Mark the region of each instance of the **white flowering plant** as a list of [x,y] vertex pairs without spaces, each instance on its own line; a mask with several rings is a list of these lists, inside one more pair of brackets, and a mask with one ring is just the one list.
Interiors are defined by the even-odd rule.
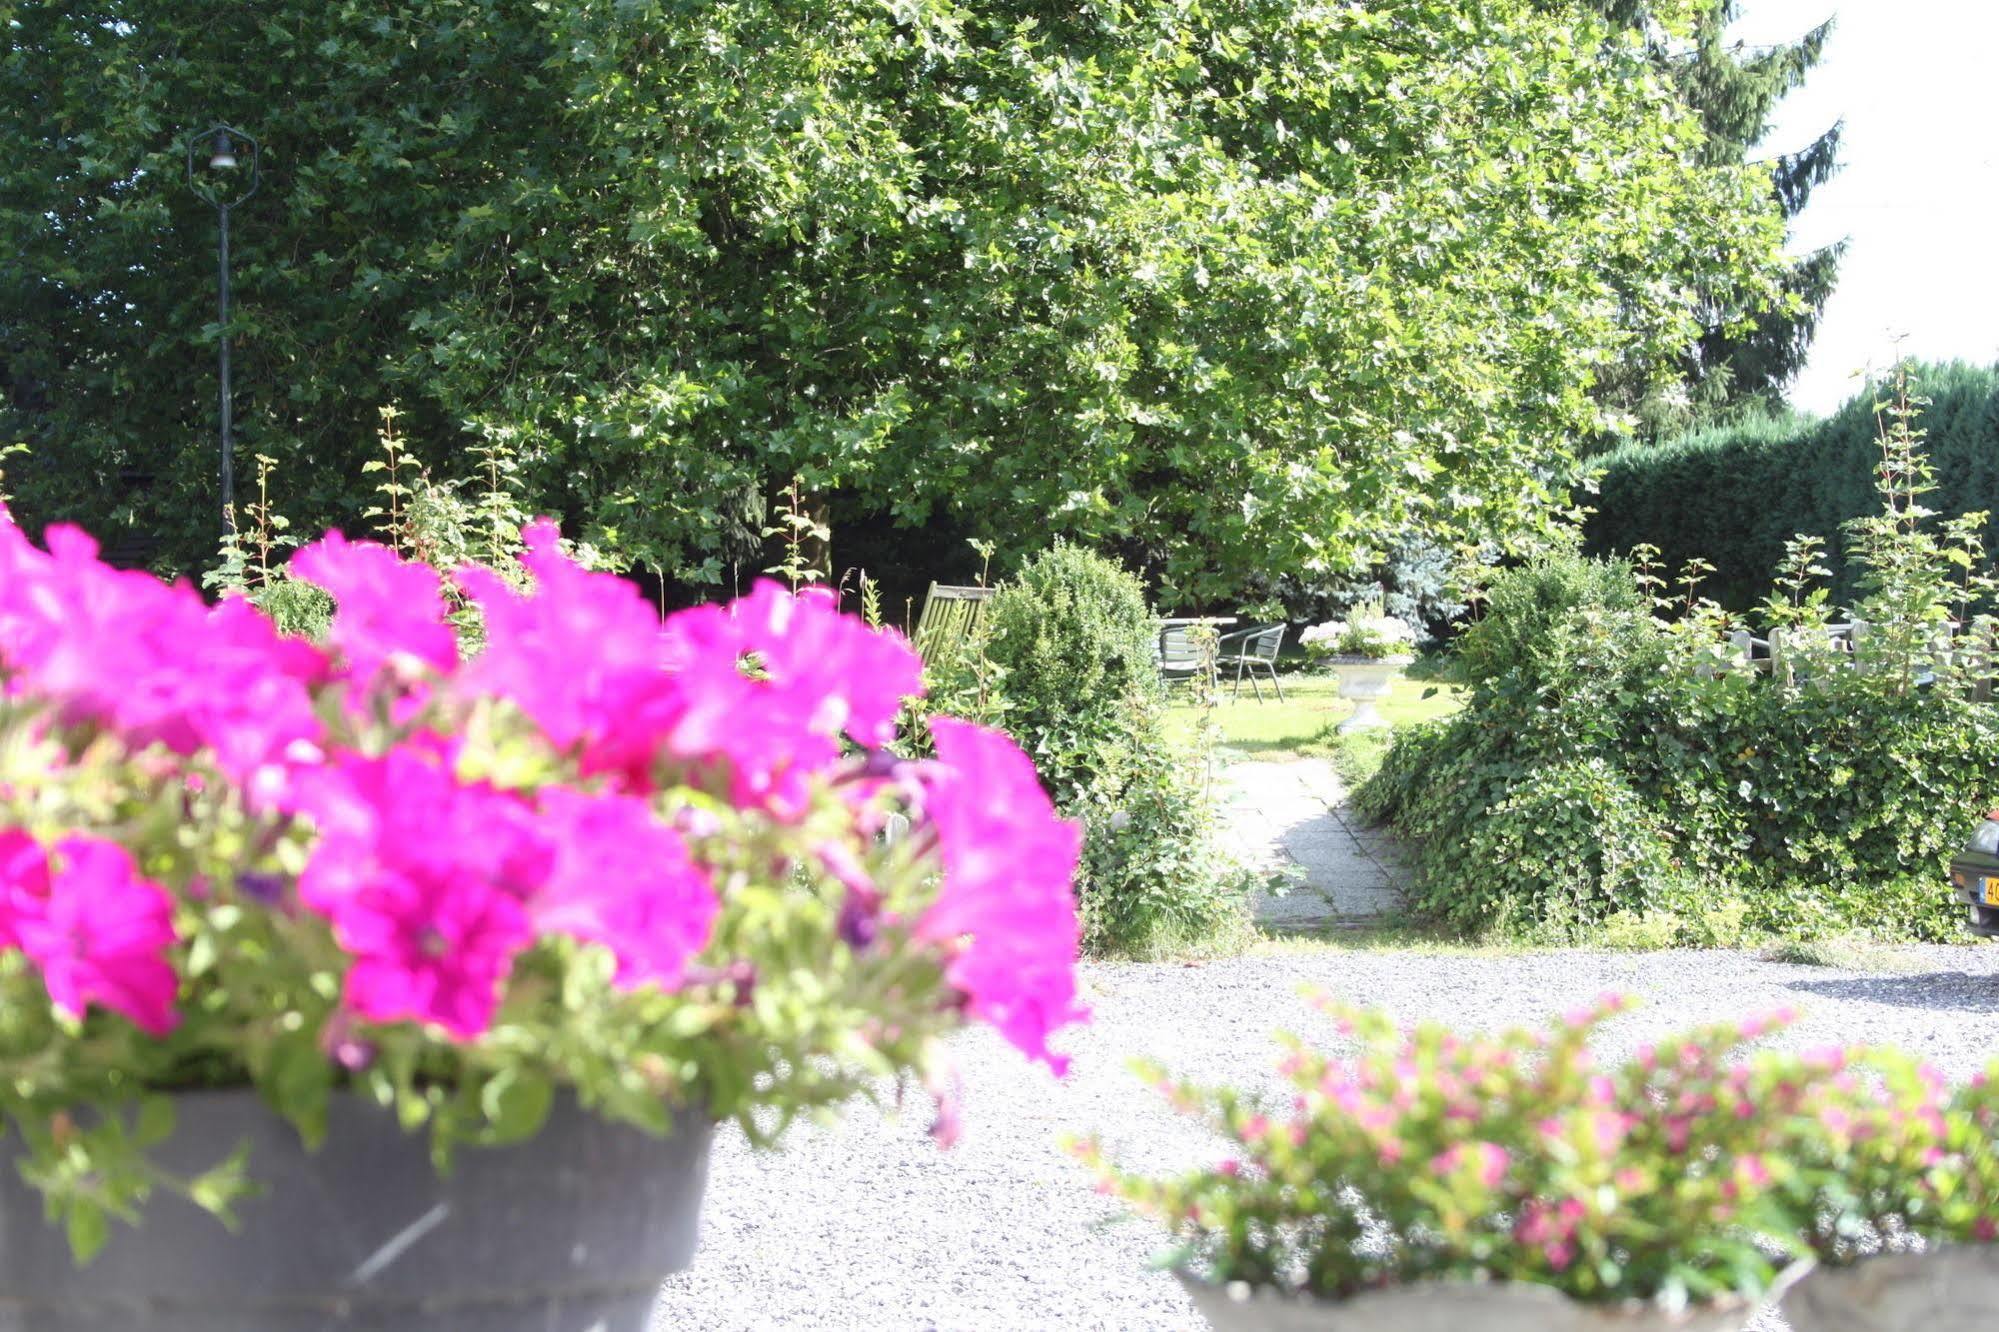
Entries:
[[1358,607],[1345,620],[1331,620],[1308,627],[1299,639],[1308,656],[1316,662],[1343,657],[1359,657],[1373,660],[1413,655],[1417,639],[1417,630],[1403,619],[1383,613],[1378,605]]

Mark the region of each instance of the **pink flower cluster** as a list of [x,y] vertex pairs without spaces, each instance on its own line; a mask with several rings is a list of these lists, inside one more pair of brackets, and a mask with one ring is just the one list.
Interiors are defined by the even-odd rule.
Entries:
[[489,1028],[513,960],[540,936],[557,933],[607,946],[617,960],[619,984],[678,986],[690,958],[705,944],[719,905],[706,872],[693,863],[678,833],[658,821],[644,802],[622,795],[590,795],[561,787],[547,788],[535,799],[453,775],[445,745],[410,743],[376,759],[342,753],[303,784],[299,806],[318,826],[319,838],[299,885],[302,902],[331,921],[336,939],[354,959],[344,980],[347,1006],[367,1020],[432,1022],[457,1039],[472,1039]]
[[0,671],[9,693],[53,703],[65,721],[96,723],[116,730],[135,746],[158,743],[183,756],[209,750],[223,774],[256,790],[270,784],[288,756],[308,749],[323,736],[310,690],[327,676],[328,663],[317,647],[281,634],[246,601],[232,600],[210,609],[187,583],[166,584],[143,572],[116,570],[98,560],[96,543],[75,528],[51,527],[45,552],[36,549],[0,511]]
[[798,812],[810,779],[823,774],[840,756],[842,735],[869,746],[889,740],[904,699],[921,694],[921,663],[897,633],[871,628],[839,612],[831,596],[815,590],[795,595],[768,581],[732,605],[697,607],[660,621],[634,585],[620,578],[584,570],[561,554],[553,525],[542,521],[525,532],[534,589],[521,594],[488,569],[464,569],[458,581],[485,618],[488,645],[458,681],[463,690],[509,699],[535,721],[556,746],[575,752],[585,774],[611,774],[636,791],[650,789],[663,762],[720,774],[734,799],[787,815]]
[[64,837],[51,853],[23,830],[0,828],[0,947],[19,948],[39,967],[53,1005],[64,1014],[79,1021],[93,1002],[124,1016],[151,1035],[164,1036],[178,1024],[174,1001],[178,978],[166,954],[175,939],[172,897],[161,887],[140,877],[129,853],[116,843],[81,835]]
[[[343,1006],[361,1021],[428,1023],[455,1040],[475,1039],[495,1022],[516,958],[555,934],[609,949],[620,986],[680,986],[724,906],[693,846],[655,810],[660,791],[693,786],[779,825],[803,818],[814,794],[858,770],[847,750],[890,741],[906,699],[921,693],[921,664],[902,637],[842,614],[831,596],[763,583],[740,601],[659,617],[632,584],[569,560],[546,520],[525,530],[526,591],[486,568],[461,569],[454,582],[483,618],[484,650],[461,661],[444,578],[380,545],[332,535],[295,553],[291,574],[326,589],[337,603],[326,649],[282,635],[245,599],[207,607],[191,587],[105,566],[84,534],[57,526],[39,550],[0,512],[0,684],[5,696],[47,706],[58,724],[91,726],[211,764],[262,813],[304,820],[315,834],[296,902],[324,919],[349,957]],[[1003,734],[938,717],[936,762],[860,764],[877,784],[899,789],[932,832],[943,872],[938,897],[912,931],[939,954],[964,1005],[1033,1056],[1060,1067],[1047,1037],[1081,1015],[1075,1001],[1077,828],[1058,819],[1027,757]],[[158,1034],[173,1026],[172,899],[113,844],[73,835],[46,849],[23,829],[0,829],[0,941],[33,957],[57,1006],[78,1015],[93,1001]],[[456,727],[496,702],[525,718],[578,780],[516,789],[464,776]],[[861,866],[843,851],[828,861],[857,902],[875,900]]]

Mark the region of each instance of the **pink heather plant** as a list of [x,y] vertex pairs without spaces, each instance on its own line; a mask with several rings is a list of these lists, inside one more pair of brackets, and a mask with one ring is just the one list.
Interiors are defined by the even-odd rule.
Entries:
[[1837,1093],[1817,1104],[1818,1130],[1795,1147],[1797,1208],[1807,1221],[1806,1236],[1820,1263],[1843,1266],[1878,1252],[1938,1243],[1991,1243],[1999,1239],[1999,1124],[1998,1061],[1963,1086],[1952,1088],[1934,1067],[1903,1051],[1869,1048],[1849,1052],[1827,1051],[1815,1056],[1820,1065],[1832,1070]]
[[[1061,1067],[1050,1037],[1075,1020],[1077,829],[1057,818],[1028,758],[1003,734],[936,717],[937,759],[907,763],[884,749],[922,676],[907,642],[841,613],[831,596],[762,584],[741,601],[659,617],[632,585],[565,558],[552,523],[530,526],[519,585],[486,568],[451,575],[479,611],[484,646],[461,656],[440,573],[335,533],[295,554],[292,572],[332,594],[337,609],[324,645],[285,638],[246,600],[207,607],[189,587],[107,567],[83,534],[57,526],[38,548],[0,513],[0,1109],[37,1155],[33,1175],[58,1212],[120,1211],[142,1187],[175,1187],[222,1206],[228,1180],[176,1181],[149,1171],[120,1115],[138,1093],[251,1083],[310,1136],[343,1088],[391,1103],[442,1141],[532,1134],[554,1091],[568,1091],[603,1114],[664,1129],[681,1106],[736,1120],[760,1142],[801,1111],[833,1106],[903,1073],[949,1088],[936,1039],[968,1019],[989,1022],[1031,1057]],[[911,833],[890,846],[877,833],[898,813]]]
[[1183,1246],[1176,1260],[1202,1276],[1341,1299],[1366,1290],[1421,1281],[1493,1280],[1542,1284],[1587,1302],[1654,1301],[1669,1305],[1764,1293],[1787,1262],[1807,1252],[1824,1195],[1812,1164],[1826,1124],[1874,1102],[1876,1092],[1845,1076],[1844,1057],[1760,1052],[1738,1059],[1739,1046],[1793,1020],[1784,1012],[1697,1030],[1612,1067],[1600,1065],[1589,1047],[1592,1033],[1627,1004],[1607,995],[1595,1007],[1567,1015],[1548,1031],[1459,1036],[1434,1023],[1402,1028],[1382,1014],[1325,1004],[1355,1048],[1333,1056],[1290,1039],[1282,1070],[1295,1091],[1285,1104],[1175,1082],[1155,1067],[1146,1073],[1178,1107],[1206,1120],[1224,1140],[1220,1167],[1161,1182],[1117,1170],[1090,1141],[1078,1148],[1109,1191],[1164,1222]]

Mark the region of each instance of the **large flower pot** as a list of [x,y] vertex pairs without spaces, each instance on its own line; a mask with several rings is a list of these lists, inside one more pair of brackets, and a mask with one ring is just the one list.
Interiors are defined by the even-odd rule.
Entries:
[[1331,665],[1338,675],[1339,697],[1353,701],[1354,713],[1335,729],[1341,733],[1386,727],[1388,723],[1376,713],[1375,704],[1387,696],[1396,676],[1415,660],[1411,655],[1378,658],[1339,656],[1331,658]]
[[263,1191],[239,1204],[236,1233],[180,1198],[155,1194],[137,1228],[118,1222],[98,1258],[79,1271],[61,1229],[45,1222],[41,1197],[17,1178],[18,1137],[0,1142],[0,1332],[625,1332],[644,1332],[661,1279],[688,1264],[694,1251],[712,1131],[703,1119],[686,1115],[666,1139],[585,1114],[570,1097],[559,1098],[542,1133],[522,1145],[460,1151],[449,1176],[434,1174],[425,1136],[404,1134],[391,1114],[355,1097],[336,1098],[322,1150],[304,1151],[295,1132],[247,1091],[180,1095],[176,1132],[154,1155],[166,1170],[193,1173],[218,1163],[242,1141],[250,1144],[249,1169]]
[[[1603,1306],[1576,1303],[1552,1288],[1525,1283],[1425,1283],[1366,1292],[1337,1302],[1235,1284],[1219,1286],[1180,1275],[1198,1310],[1216,1332],[1739,1332],[1757,1315],[1760,1305],[1738,1300],[1699,1306],[1675,1313],[1650,1305]],[[1789,1273],[1780,1279],[1780,1288],[1796,1277]]]
[[1920,1253],[1881,1254],[1848,1267],[1821,1268],[1791,1291],[1784,1301],[1781,1310],[1795,1332],[1989,1332],[1999,1311],[1999,1246],[1953,1246]]

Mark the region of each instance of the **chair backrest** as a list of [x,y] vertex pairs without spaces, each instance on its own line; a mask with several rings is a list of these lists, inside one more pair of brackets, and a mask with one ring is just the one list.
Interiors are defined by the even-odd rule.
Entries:
[[1286,631],[1286,625],[1280,624],[1270,628],[1255,632],[1245,638],[1242,649],[1242,655],[1275,665],[1278,658]]
[[1201,646],[1196,642],[1191,627],[1183,625],[1170,625],[1161,630],[1158,648],[1160,665],[1167,669],[1196,669],[1205,663],[1205,655]]
[[930,587],[915,630],[914,645],[919,655],[928,663],[953,652],[975,632],[996,589],[988,587],[939,585],[933,582]]

